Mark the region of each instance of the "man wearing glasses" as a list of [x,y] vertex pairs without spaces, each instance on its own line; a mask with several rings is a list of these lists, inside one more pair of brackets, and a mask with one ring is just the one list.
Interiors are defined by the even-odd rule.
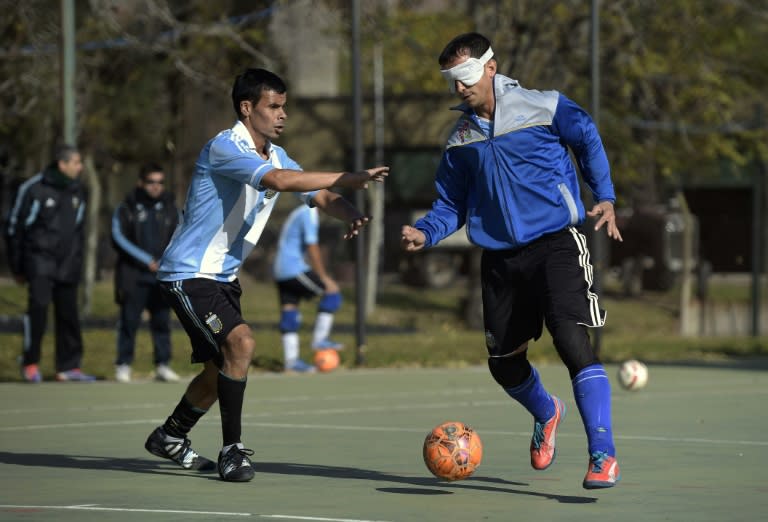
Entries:
[[173,233],[178,222],[178,211],[172,194],[165,190],[165,173],[158,164],[146,164],[140,170],[137,185],[114,211],[112,222],[112,240],[118,256],[115,272],[115,300],[121,306],[117,337],[116,381],[125,383],[130,382],[132,377],[131,367],[134,357],[136,335],[143,311],[148,309],[150,320],[149,324],[154,352],[155,376],[157,380],[167,382],[179,381],[179,376],[168,366],[171,356],[170,309],[161,295],[156,277],[158,262]]

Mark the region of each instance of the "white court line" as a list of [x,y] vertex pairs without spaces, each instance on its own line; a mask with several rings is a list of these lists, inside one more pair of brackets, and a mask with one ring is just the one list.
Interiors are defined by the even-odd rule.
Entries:
[[[416,433],[424,433],[424,429],[385,426],[324,424],[252,422],[243,422],[243,426],[280,429],[294,429],[315,430],[320,429],[336,431],[356,431]],[[768,441],[699,438],[693,437],[668,437],[645,435],[626,435],[614,434],[614,438],[618,440],[631,440],[647,442],[687,443],[719,445],[768,446]],[[59,424],[17,426],[0,428],[0,432],[15,431],[25,431],[35,429],[65,429],[69,428],[82,429],[88,429],[95,426],[118,426],[142,424],[153,425],[160,423],[163,419],[142,419],[129,421],[113,421]],[[531,437],[530,431],[522,432],[495,430],[483,430],[483,434],[505,436]],[[558,437],[584,437],[581,433],[573,434],[558,432]],[[368,408],[352,411],[352,413],[358,413],[369,412]]]
[[[397,398],[409,399],[416,396],[421,398],[428,396],[449,397],[488,394],[497,395],[501,394],[506,397],[501,389],[497,387],[488,387],[484,388],[473,387],[469,388],[451,388],[450,390],[398,391],[383,393],[354,393],[354,400],[364,399],[373,400],[380,399],[388,401]],[[132,403],[61,407],[54,406],[46,407],[24,408],[0,409],[0,415],[15,414],[28,414],[34,412],[54,411],[59,412],[100,411],[107,411],[139,409],[164,408],[174,407],[177,403]],[[350,399],[350,393],[345,394],[319,395],[300,395],[288,397],[259,397],[255,400],[260,406],[272,404],[281,404],[301,402],[331,402]]]
[[[490,401],[474,401],[470,399],[469,403],[479,405],[496,405],[508,403],[509,399],[497,386],[477,387],[453,388],[448,390],[396,391],[381,393],[356,393],[353,399],[382,400],[390,401],[397,398],[408,399],[416,397],[422,399],[427,396],[440,397],[451,397],[458,396],[464,398],[488,394],[504,398],[500,400]],[[704,388],[689,388],[680,391],[670,390],[659,391],[647,389],[642,390],[642,399],[661,398],[667,399],[693,396],[700,397],[713,394],[719,397],[727,396],[732,397],[746,395],[768,395],[768,387],[757,387],[753,385],[749,387],[726,388],[721,387],[714,390],[710,387]],[[175,403],[123,403],[85,406],[18,408],[0,409],[0,416],[16,414],[42,413],[47,411],[64,412],[97,411],[114,411],[157,408],[162,409],[173,408]],[[303,395],[265,398],[259,396],[254,402],[260,406],[305,402],[336,402],[350,399],[350,393],[315,396]],[[640,396],[633,392],[625,392],[614,386],[612,401],[636,400]],[[346,412],[343,410],[312,410],[325,413]],[[272,415],[270,412],[256,415]],[[308,412],[299,412],[303,415]]]
[[158,509],[122,508],[112,508],[93,505],[56,506],[46,505],[0,505],[0,509],[28,509],[61,510],[90,511],[121,512],[149,513],[162,514],[178,514],[199,515],[238,516],[243,517],[254,516],[250,513],[225,512],[180,510]]
[[[269,418],[290,416],[327,415],[334,414],[365,413],[381,411],[406,410],[419,410],[428,409],[482,406],[509,404],[509,399],[495,401],[479,401],[428,403],[417,405],[410,404],[398,406],[386,405],[376,407],[372,406],[365,407],[335,408],[283,411],[277,412],[265,412],[254,414],[243,414],[242,419],[255,418]],[[72,428],[86,428],[94,426],[113,426],[163,422],[165,418],[152,419],[115,421],[98,421],[75,423],[58,423],[35,425],[7,426],[0,426],[0,432],[31,430],[37,429]],[[212,413],[206,420],[213,420],[218,417]]]
[[28,509],[82,511],[123,512],[132,513],[177,514],[211,516],[252,517],[291,520],[303,520],[325,522],[389,522],[381,520],[353,519],[282,514],[265,514],[249,513],[227,512],[159,509],[117,508],[113,508],[94,505],[55,506],[45,505],[4,505],[0,504],[0,509]]
[[[383,427],[337,425],[270,423],[243,423],[244,426],[269,428],[290,429],[308,429],[313,430],[322,429],[342,431],[374,431],[379,432],[383,431],[415,433],[426,433],[424,429],[402,428],[389,426]],[[671,438],[673,437],[618,435],[614,434],[614,438],[620,440],[633,440],[653,442],[688,443],[759,446],[768,446],[768,441],[760,441],[693,438]],[[531,438],[531,431],[519,432],[492,430],[482,430],[482,434],[506,436],[515,436]],[[557,437],[583,437],[583,434],[571,434],[559,432]]]
[[142,424],[156,424],[161,423],[165,420],[159,418],[155,419],[142,419],[132,420],[110,421],[99,421],[75,423],[46,424],[40,425],[12,426],[0,427],[0,432],[8,432],[30,430],[60,429],[69,428],[86,428],[104,426],[120,426]]
[[[440,408],[467,408],[481,406],[496,406],[508,404],[510,399],[496,400],[429,403],[399,405],[369,406],[362,408],[333,408],[259,413],[242,415],[243,425],[268,428],[315,429],[369,431],[419,432],[424,431],[406,428],[361,426],[347,426],[299,423],[283,423],[247,422],[247,419],[275,418],[316,415],[351,414],[360,414],[385,411],[409,411],[428,410],[433,411]],[[33,425],[8,426],[0,427],[0,432],[9,432],[48,429],[87,429],[92,427],[121,426],[145,424],[151,425],[161,423],[163,418],[111,421],[102,421]],[[613,435],[616,439],[663,442],[714,444],[735,444],[749,446],[768,446],[768,441],[730,440],[685,437],[679,438],[652,436]],[[509,435],[530,437],[530,432],[518,432],[483,430],[484,433],[507,436]],[[205,421],[215,421],[217,416],[211,413]],[[564,433],[558,434],[562,436],[577,436]]]
[[366,520],[355,518],[338,518],[316,517],[305,517],[297,515],[258,515],[259,517],[266,518],[280,518],[290,520],[317,520],[329,522],[389,522],[385,520]]

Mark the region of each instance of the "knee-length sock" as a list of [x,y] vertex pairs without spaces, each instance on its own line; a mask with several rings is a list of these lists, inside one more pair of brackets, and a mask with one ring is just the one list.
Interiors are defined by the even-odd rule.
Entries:
[[586,367],[577,373],[572,382],[574,395],[584,426],[588,441],[588,450],[590,455],[596,452],[604,452],[611,456],[615,456],[615,448],[613,440],[611,414],[611,394],[610,381],[602,364],[595,364]]
[[553,400],[542,384],[539,374],[535,368],[531,365],[531,373],[527,379],[521,385],[511,388],[505,388],[506,393],[524,406],[533,416],[536,421],[540,423],[544,423],[555,415],[555,405]]
[[228,446],[240,442],[241,432],[241,424],[242,408],[247,378],[241,379],[234,379],[219,372],[217,386],[222,428],[223,446]]
[[186,438],[187,433],[191,430],[198,421],[208,410],[195,407],[188,400],[185,395],[183,396],[171,415],[167,418],[163,426],[166,433],[172,437],[181,438]]

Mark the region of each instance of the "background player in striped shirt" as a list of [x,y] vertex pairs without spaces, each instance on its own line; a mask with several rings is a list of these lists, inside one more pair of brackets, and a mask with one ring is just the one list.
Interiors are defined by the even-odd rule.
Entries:
[[298,307],[301,300],[319,298],[313,330],[311,346],[313,350],[342,349],[342,345],[329,339],[335,315],[342,302],[342,297],[338,284],[327,271],[319,243],[319,218],[317,209],[301,205],[292,211],[283,225],[279,236],[277,252],[273,265],[273,275],[277,286],[281,310],[280,328],[282,336],[285,370],[302,373],[316,371],[315,367],[299,359],[300,347],[299,330],[301,323],[301,315]]

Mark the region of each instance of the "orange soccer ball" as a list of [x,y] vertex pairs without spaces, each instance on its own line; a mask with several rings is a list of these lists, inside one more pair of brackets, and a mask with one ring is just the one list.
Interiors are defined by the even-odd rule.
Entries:
[[444,422],[436,427],[426,436],[423,447],[423,458],[427,467],[432,474],[439,478],[451,481],[464,479],[472,475],[481,462],[483,451],[482,441],[476,431],[471,427],[461,422]]
[[320,372],[328,372],[337,368],[340,363],[340,358],[337,350],[333,349],[324,349],[322,350],[316,350],[314,357],[314,364]]

